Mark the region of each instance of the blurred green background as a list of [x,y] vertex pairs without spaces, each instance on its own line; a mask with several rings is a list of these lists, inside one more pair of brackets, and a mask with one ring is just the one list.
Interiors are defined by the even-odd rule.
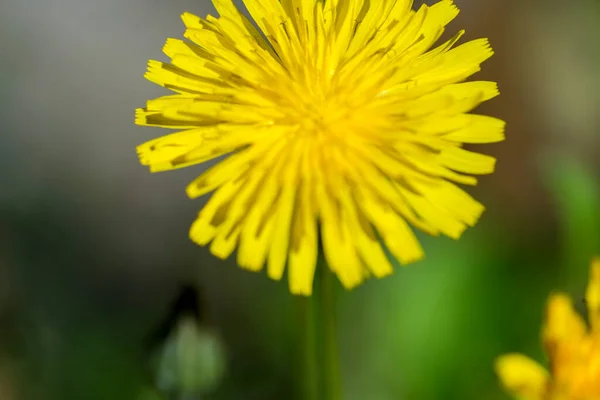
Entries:
[[[232,260],[221,262],[187,240],[188,229],[203,201],[190,201],[185,195],[184,186],[205,167],[153,175],[138,164],[134,146],[162,132],[133,126],[133,110],[164,91],[143,80],[146,60],[159,57],[165,37],[180,37],[184,29],[178,17],[185,10],[202,15],[214,11],[208,0],[3,0],[0,15],[0,132],[0,400],[156,400],[144,338],[163,320],[183,281],[203,286],[211,332],[219,337],[226,353],[227,373],[218,388],[202,399],[278,400],[291,398],[298,386],[296,309],[285,282],[272,282],[263,275],[241,271]],[[571,292],[581,310],[589,259],[600,251],[600,2],[593,0],[455,0],[462,12],[447,31],[467,28],[467,39],[489,36],[496,53],[475,78],[499,81],[501,96],[478,110],[507,120],[507,141],[481,150],[499,157],[496,175],[483,178],[473,193],[488,206],[479,226],[468,231],[460,241],[422,237],[428,258],[381,281],[373,280],[351,292],[340,292],[340,344],[345,400],[398,400],[505,399],[491,368],[496,355],[517,350],[543,360],[538,338],[545,300],[551,290]]]

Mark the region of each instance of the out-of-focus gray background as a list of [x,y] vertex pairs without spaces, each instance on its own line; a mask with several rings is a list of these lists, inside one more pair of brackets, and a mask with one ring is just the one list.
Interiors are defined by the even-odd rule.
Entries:
[[[285,284],[239,270],[232,259],[222,263],[187,239],[188,228],[204,201],[190,201],[185,195],[185,184],[202,171],[202,166],[153,175],[138,164],[135,146],[165,132],[133,125],[133,109],[166,92],[143,79],[147,59],[163,59],[161,48],[166,37],[181,37],[184,28],[178,16],[185,10],[201,15],[215,12],[208,0],[2,0],[0,7],[0,400],[44,399],[135,399],[148,381],[141,339],[163,317],[181,282],[196,281],[204,287],[214,329],[219,332],[229,355],[228,376],[210,399],[291,399],[298,375],[294,357],[297,341],[293,302]],[[546,294],[555,287],[582,296],[590,256],[600,248],[598,180],[600,176],[600,3],[596,0],[455,0],[462,12],[448,30],[467,29],[467,39],[489,37],[496,53],[476,78],[498,80],[502,95],[479,110],[507,120],[507,141],[482,150],[499,157],[497,174],[484,178],[474,192],[489,207],[478,227],[466,233],[462,241],[424,238],[428,260],[401,270],[385,281],[372,281],[350,293],[342,293],[340,337],[346,399],[503,399],[492,371],[493,357],[505,351],[524,351],[542,360],[537,338]]]

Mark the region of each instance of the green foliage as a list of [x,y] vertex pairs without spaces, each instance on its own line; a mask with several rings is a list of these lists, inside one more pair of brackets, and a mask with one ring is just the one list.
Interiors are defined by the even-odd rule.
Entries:
[[573,157],[559,156],[547,160],[543,165],[542,173],[557,210],[560,229],[560,240],[563,254],[564,274],[567,285],[578,287],[587,275],[588,263],[594,255],[600,254],[600,187],[597,176],[580,160]]

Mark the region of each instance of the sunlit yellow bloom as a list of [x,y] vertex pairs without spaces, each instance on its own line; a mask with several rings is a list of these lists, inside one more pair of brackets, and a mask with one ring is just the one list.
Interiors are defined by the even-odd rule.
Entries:
[[569,297],[563,294],[553,294],[548,301],[546,321],[542,336],[549,362],[549,373],[534,361],[520,354],[511,354],[500,357],[496,364],[496,370],[504,386],[519,399],[530,400],[600,400],[600,257],[592,262],[590,280],[586,294],[589,326],[576,312]]
[[408,224],[433,235],[443,234],[455,239],[476,222],[485,208],[454,184],[474,185],[477,181],[473,174],[488,174],[494,171],[495,158],[462,148],[464,143],[482,144],[504,139],[504,122],[496,118],[468,113],[482,102],[498,95],[496,83],[483,81],[460,83],[480,69],[480,64],[494,53],[484,38],[453,47],[464,32],[430,50],[459,10],[448,0],[412,12],[412,0],[243,0],[258,29],[228,0],[212,0],[220,16],[203,19],[185,12],[183,16],[188,42],[169,38],[163,50],[172,62],[150,61],[146,78],[177,93],[148,101],[146,107],[136,111],[136,124],[181,130],[138,147],[141,162],[155,172],[190,166],[225,155],[229,156],[188,185],[187,192],[191,199],[214,192],[190,229],[190,238],[200,245],[209,245],[213,254],[224,259],[237,249],[238,265],[257,272],[267,265],[268,277],[279,280],[287,267],[291,292],[310,295],[320,242],[326,261],[345,287],[352,288],[369,276],[384,277],[393,271],[383,246],[404,265],[423,258],[423,251]]

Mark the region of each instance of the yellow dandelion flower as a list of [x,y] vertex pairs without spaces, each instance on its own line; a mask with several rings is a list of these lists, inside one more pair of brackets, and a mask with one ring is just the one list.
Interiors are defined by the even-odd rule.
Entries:
[[393,271],[383,246],[404,265],[423,258],[423,251],[408,224],[433,235],[443,234],[455,239],[476,222],[484,207],[454,184],[474,185],[478,181],[472,175],[493,173],[495,158],[465,149],[463,143],[493,143],[504,139],[504,122],[496,118],[468,113],[482,102],[498,95],[497,84],[483,81],[463,83],[493,53],[486,39],[479,39],[454,47],[464,31],[430,50],[459,10],[448,0],[412,11],[412,0],[243,0],[256,25],[235,8],[232,0],[212,0],[220,16],[201,18],[185,12],[182,17],[189,42],[169,38],[163,48],[171,63],[150,61],[146,78],[177,93],[148,101],[145,108],[136,110],[136,124],[181,130],[138,147],[141,163],[154,171],[173,170],[228,155],[190,184],[186,190],[191,199],[214,192],[190,229],[190,238],[201,246],[210,244],[211,253],[225,259],[237,249],[238,265],[256,272],[266,266],[268,276],[279,281],[287,267],[290,291],[310,295],[320,242],[326,262],[346,288],[353,288],[369,276],[384,277]]
[[519,354],[510,354],[499,357],[496,363],[496,370],[505,388],[519,399],[528,400],[600,400],[600,257],[592,262],[590,279],[586,294],[589,328],[583,319],[574,309],[571,299],[563,294],[553,294],[548,301],[546,320],[542,336],[549,362],[549,373],[541,366],[527,357]]

